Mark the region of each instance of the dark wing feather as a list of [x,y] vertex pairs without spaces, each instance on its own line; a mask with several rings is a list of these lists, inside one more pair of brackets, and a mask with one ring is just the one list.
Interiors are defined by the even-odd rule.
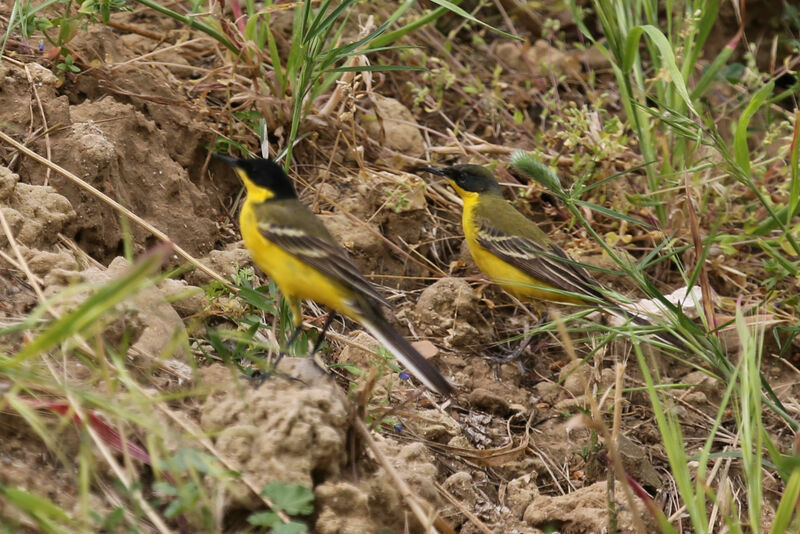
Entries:
[[358,268],[348,256],[345,250],[337,244],[319,235],[312,235],[302,229],[291,226],[284,226],[267,223],[260,223],[259,230],[264,238],[274,243],[293,256],[343,285],[365,296],[373,306],[378,303],[389,306],[385,298],[378,293],[373,285],[363,277]]
[[[568,256],[564,250],[552,243],[541,245],[529,237],[507,234],[482,220],[478,234],[478,243],[489,251],[508,263],[536,279],[564,291],[593,297],[606,303],[604,307],[609,311],[639,326],[654,326],[653,322],[637,313],[626,309],[604,296],[598,289],[599,285],[588,271]],[[659,340],[680,350],[688,350],[685,344],[679,338],[667,331],[661,331],[653,334]]]
[[598,284],[586,269],[579,265],[555,244],[540,245],[530,238],[507,234],[486,222],[482,222],[478,234],[478,243],[494,255],[536,279],[560,290],[605,300],[597,288]]

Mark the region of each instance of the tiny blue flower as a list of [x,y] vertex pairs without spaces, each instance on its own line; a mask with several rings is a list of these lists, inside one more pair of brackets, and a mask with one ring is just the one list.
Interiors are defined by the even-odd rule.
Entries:
[[405,371],[401,371],[399,374],[400,379],[406,381],[410,379],[410,378],[409,374]]

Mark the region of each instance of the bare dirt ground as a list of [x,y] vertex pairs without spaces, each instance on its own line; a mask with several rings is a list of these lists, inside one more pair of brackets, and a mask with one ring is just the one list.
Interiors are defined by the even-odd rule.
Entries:
[[[517,31],[537,44],[518,47],[487,32],[471,52],[435,50],[435,29],[424,29],[419,41],[484,84],[485,97],[465,96],[462,86],[429,77],[399,73],[374,77],[372,90],[346,102],[340,114],[306,122],[303,130],[311,134],[295,151],[293,168],[301,195],[376,283],[387,286],[397,325],[414,340],[427,340],[426,351],[458,390],[453,400],[438,404],[392,372],[376,380],[370,417],[396,422],[380,429],[377,446],[419,499],[426,502],[459,532],[602,532],[608,527],[608,470],[598,454],[596,435],[576,417],[615,383],[614,363],[630,359],[630,345],[622,338],[581,364],[570,360],[557,334],[537,336],[522,358],[527,370],[498,360],[519,343],[505,341],[536,324],[540,310],[522,306],[483,279],[465,251],[454,197],[438,186],[424,194],[420,179],[403,171],[425,162],[501,162],[500,179],[517,182],[502,166],[511,148],[545,147],[569,164],[570,147],[545,117],[549,98],[569,101],[589,115],[597,94],[607,89],[606,106],[618,110],[608,65],[593,53],[551,46],[522,24]],[[231,122],[226,97],[237,82],[206,43],[171,47],[198,36],[140,8],[112,20],[164,36],[164,41],[94,24],[69,43],[82,72],[59,78],[38,51],[17,44],[12,60],[0,62],[0,128],[124,205],[227,278],[250,263],[234,221],[240,187],[233,174],[207,157],[220,132],[255,150],[257,137],[241,122]],[[249,512],[265,508],[256,491],[271,481],[303,484],[315,491],[314,532],[338,533],[422,531],[391,474],[354,436],[353,418],[358,404],[348,392],[346,372],[306,384],[275,378],[256,389],[227,368],[196,353],[170,349],[175,333],[186,328],[195,348],[202,343],[204,324],[221,324],[237,306],[233,298],[209,299],[203,291],[185,292],[210,281],[197,270],[143,292],[107,330],[110,337],[130,336],[133,374],[143,386],[162,392],[190,391],[170,403],[170,414],[200,430],[218,455],[241,474],[220,492],[226,531],[238,529]],[[135,255],[151,250],[160,240],[59,174],[4,145],[0,150],[0,206],[27,264],[47,297],[78,282],[101,283],[124,271],[125,226],[130,227]],[[56,450],[11,411],[0,415],[0,483],[40,492],[68,511],[78,507],[75,475],[63,464],[82,450],[74,429],[60,426]],[[671,514],[675,490],[647,396],[636,391],[624,395],[622,421],[624,468]],[[689,448],[702,444],[722,388],[704,374],[671,360],[664,360],[661,379],[691,384],[674,396]],[[568,227],[558,208],[535,186],[527,186],[517,204],[581,261],[603,263],[601,251],[580,228]],[[376,343],[349,323],[337,322],[324,361],[371,369]],[[0,318],[11,319],[30,313],[39,298],[18,265],[0,263]],[[768,358],[765,372],[780,398],[796,398],[800,388],[783,361]],[[640,501],[629,502],[616,484],[620,531],[633,531],[632,514],[655,530]],[[622,134],[601,164],[609,175],[638,163]],[[93,387],[79,361],[53,362],[75,386]],[[638,186],[633,176],[603,191],[609,199],[634,193]],[[666,269],[649,274],[666,293],[678,286],[679,276]],[[720,274],[715,290],[734,299],[741,289]],[[624,385],[635,389],[644,382],[635,364],[627,366]],[[653,245],[645,231],[629,228],[626,242]],[[788,448],[793,435],[775,420],[773,437]],[[601,90],[589,91],[583,80],[589,70],[596,72]],[[200,520],[188,514],[176,528],[189,533]],[[57,302],[67,311],[81,300],[80,292]],[[110,508],[99,488],[93,498],[98,511]],[[319,326],[325,315],[307,307],[308,321]],[[575,341],[580,355],[589,354],[593,341]],[[164,425],[178,427],[176,420],[156,411]],[[522,120],[514,120],[504,103],[522,111]],[[148,466],[138,466],[142,480],[152,480]],[[287,134],[272,123],[273,142]],[[603,280],[626,293],[623,280]],[[0,499],[1,514],[15,513]],[[456,125],[469,135],[453,137]],[[130,427],[131,438],[147,442]]]

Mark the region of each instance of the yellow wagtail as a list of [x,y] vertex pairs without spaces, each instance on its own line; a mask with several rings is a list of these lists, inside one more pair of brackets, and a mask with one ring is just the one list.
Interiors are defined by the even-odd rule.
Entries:
[[[607,297],[602,287],[589,272],[549,238],[536,224],[514,208],[502,195],[501,188],[490,170],[478,165],[462,164],[443,168],[423,167],[416,169],[442,176],[463,200],[462,224],[468,247],[473,258],[480,270],[505,290],[522,300],[537,299],[572,304],[595,304],[640,326],[653,326],[651,322],[639,314],[625,309]],[[652,334],[667,345],[684,349],[684,344],[667,331]]]
[[[297,197],[292,182],[280,166],[268,159],[239,159],[217,155],[232,167],[245,184],[247,194],[239,218],[242,237],[256,264],[273,279],[289,303],[295,328],[286,345],[291,344],[302,329],[301,299],[311,299],[358,322],[376,338],[402,363],[429,388],[445,395],[452,393],[452,385],[417,350],[386,321],[381,308],[389,305],[371,283],[364,278],[343,248],[339,246],[320,220]],[[333,316],[331,312],[313,350],[318,347]]]

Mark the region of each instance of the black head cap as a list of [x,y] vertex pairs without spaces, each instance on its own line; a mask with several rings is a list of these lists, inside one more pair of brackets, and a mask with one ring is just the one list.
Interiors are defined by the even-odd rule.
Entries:
[[428,167],[422,167],[417,169],[417,171],[426,171],[438,175],[447,177],[454,182],[460,188],[466,191],[478,193],[501,193],[500,187],[493,174],[488,168],[482,166],[470,164],[460,164],[449,167],[442,168]]
[[269,190],[273,195],[271,198],[275,199],[296,198],[296,193],[292,182],[283,169],[283,168],[270,159],[257,158],[249,159],[234,158],[227,156],[216,154],[214,156],[218,159],[224,161],[237,170],[241,172],[254,184],[259,187]]

